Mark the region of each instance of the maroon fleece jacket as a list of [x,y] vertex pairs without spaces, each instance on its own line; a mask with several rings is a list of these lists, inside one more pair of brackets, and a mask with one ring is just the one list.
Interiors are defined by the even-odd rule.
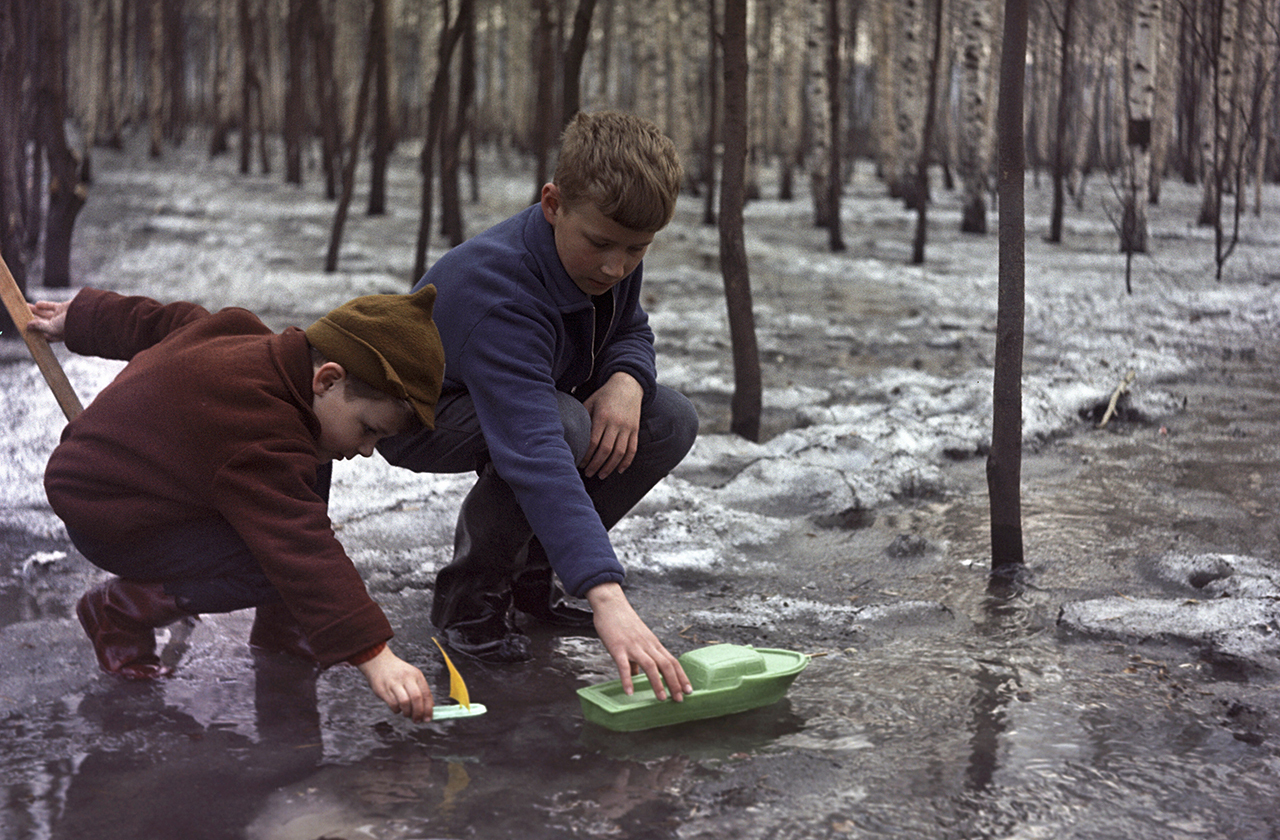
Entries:
[[359,574],[333,533],[325,501],[313,489],[317,477],[319,421],[311,409],[312,361],[305,333],[294,326],[277,335],[246,309],[228,308],[213,314],[192,303],[161,304],[153,300],[86,288],[73,299],[66,318],[66,345],[74,353],[129,361],[123,370],[66,429],[46,468],[45,487],[52,508],[67,525],[99,540],[115,542],[155,527],[221,516],[239,533],[302,627],[323,667],[347,660],[387,641],[394,634],[382,610],[370,597]]

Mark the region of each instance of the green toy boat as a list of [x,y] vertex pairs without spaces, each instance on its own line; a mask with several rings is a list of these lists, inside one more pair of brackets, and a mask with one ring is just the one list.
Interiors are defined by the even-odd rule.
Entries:
[[679,702],[657,699],[647,678],[642,676],[633,680],[634,694],[625,695],[620,679],[577,689],[585,719],[614,731],[629,732],[737,713],[775,703],[783,697],[796,677],[809,663],[807,654],[783,650],[726,644],[717,644],[687,652],[678,658],[695,691]]

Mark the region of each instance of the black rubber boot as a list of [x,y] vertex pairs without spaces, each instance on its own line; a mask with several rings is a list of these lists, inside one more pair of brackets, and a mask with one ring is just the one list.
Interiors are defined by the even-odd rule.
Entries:
[[458,519],[453,560],[437,573],[430,618],[452,648],[461,654],[487,662],[511,663],[530,660],[529,639],[515,626],[511,613],[513,579],[524,562],[531,531],[509,486],[499,478],[491,463],[481,469],[477,482],[462,503]]
[[515,609],[544,624],[555,627],[583,630],[594,629],[594,616],[590,610],[573,605],[555,577],[544,550],[535,537],[530,543],[525,566],[518,574],[512,587],[513,603]]
[[314,663],[318,660],[302,628],[283,601],[272,601],[256,607],[254,620],[249,639],[249,647],[255,651],[271,653],[283,653]]

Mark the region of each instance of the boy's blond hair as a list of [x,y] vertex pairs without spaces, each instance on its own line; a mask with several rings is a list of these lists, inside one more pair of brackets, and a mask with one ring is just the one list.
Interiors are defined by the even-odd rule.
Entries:
[[673,217],[683,172],[675,145],[653,123],[630,114],[613,111],[578,113],[564,131],[560,153],[553,179],[564,202],[571,207],[585,200],[593,202],[603,215],[625,227],[637,231],[656,232],[666,226]]

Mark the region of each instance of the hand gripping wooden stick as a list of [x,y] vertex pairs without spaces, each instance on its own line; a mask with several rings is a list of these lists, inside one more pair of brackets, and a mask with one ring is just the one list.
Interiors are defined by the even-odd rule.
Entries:
[[79,399],[47,341],[43,336],[27,331],[26,327],[33,317],[28,304],[4,260],[0,255],[0,296],[8,313],[25,341],[30,352],[68,420],[74,419],[83,409]]

